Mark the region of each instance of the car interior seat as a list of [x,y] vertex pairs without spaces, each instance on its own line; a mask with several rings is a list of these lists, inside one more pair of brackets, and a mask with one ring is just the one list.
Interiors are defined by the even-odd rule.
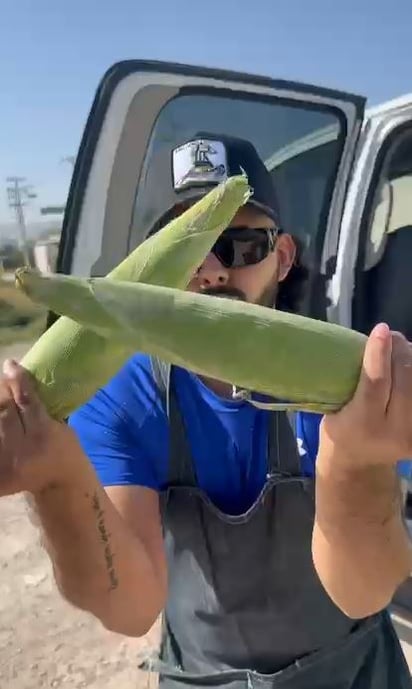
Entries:
[[368,333],[377,322],[383,321],[388,323],[391,329],[400,331],[412,342],[412,175],[408,174],[386,183],[381,191],[381,198],[375,210],[365,256],[363,288],[364,288],[363,300],[364,304],[361,331]]

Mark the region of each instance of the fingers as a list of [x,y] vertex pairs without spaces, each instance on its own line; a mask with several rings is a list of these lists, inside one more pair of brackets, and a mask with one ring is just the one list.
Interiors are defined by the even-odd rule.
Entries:
[[41,421],[45,413],[36,393],[34,383],[29,373],[15,361],[9,359],[4,362],[3,371],[7,384],[10,389],[22,423],[25,431],[28,432],[29,428],[35,428]]
[[412,348],[410,344],[402,334],[395,332],[392,335],[392,382],[394,391],[408,398],[411,396],[412,390]]
[[6,451],[8,452],[10,443],[14,440],[18,439],[22,432],[22,425],[17,406],[16,406],[12,392],[8,384],[0,379],[0,456],[3,456]]
[[386,324],[382,323],[377,325],[372,331],[367,341],[365,349],[362,370],[358,386],[355,397],[359,404],[366,405],[365,409],[371,414],[380,416],[385,414],[390,399],[392,384],[392,337],[390,329]]
[[404,337],[398,333],[393,333],[392,337],[393,341],[392,366],[392,390],[389,408],[389,420],[396,436],[403,443],[406,452],[412,452],[412,347]]

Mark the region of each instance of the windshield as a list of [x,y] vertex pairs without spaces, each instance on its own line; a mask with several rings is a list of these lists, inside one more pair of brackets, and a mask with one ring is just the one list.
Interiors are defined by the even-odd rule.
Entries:
[[243,98],[197,93],[180,95],[167,103],[160,112],[153,128],[137,192],[133,223],[134,228],[144,235],[148,232],[165,209],[167,202],[164,197],[165,190],[160,188],[153,161],[163,148],[169,151],[193,137],[200,131],[207,131],[212,134],[236,136],[251,141],[273,176],[279,201],[282,225],[285,230],[300,238],[307,261],[313,265],[316,253],[316,246],[321,246],[326,228],[327,213],[338,164],[344,131],[335,110],[301,104],[297,105],[281,99],[260,101]]

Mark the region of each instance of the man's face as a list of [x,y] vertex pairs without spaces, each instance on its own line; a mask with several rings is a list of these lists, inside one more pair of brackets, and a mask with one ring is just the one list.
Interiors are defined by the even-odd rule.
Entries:
[[[241,267],[226,267],[214,253],[210,252],[188,285],[188,290],[195,292],[240,299],[252,303],[256,303],[268,306],[274,305],[276,298],[278,283],[285,279],[294,260],[296,248],[292,238],[286,234],[280,234],[275,240],[275,247],[261,262]],[[230,228],[239,228],[239,237],[243,228],[247,232],[248,228],[252,229],[275,228],[273,220],[263,213],[251,206],[241,207],[230,224]]]

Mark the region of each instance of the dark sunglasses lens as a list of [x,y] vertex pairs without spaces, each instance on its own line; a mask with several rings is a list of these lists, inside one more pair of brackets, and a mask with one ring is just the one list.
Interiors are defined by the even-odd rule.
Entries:
[[266,258],[269,252],[270,247],[269,240],[269,233],[261,230],[249,231],[243,230],[237,233],[226,232],[221,235],[213,247],[212,251],[225,267],[231,267],[233,268],[256,264]]

